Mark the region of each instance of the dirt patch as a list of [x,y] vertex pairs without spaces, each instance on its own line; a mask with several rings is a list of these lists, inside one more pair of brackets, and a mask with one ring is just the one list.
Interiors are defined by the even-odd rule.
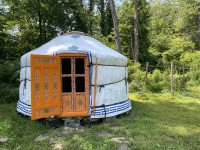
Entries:
[[120,150],[128,150],[128,145],[126,144],[121,144],[119,148],[117,149]]
[[116,127],[111,127],[111,129],[115,131],[120,130],[124,128],[123,126],[114,126]]
[[49,138],[49,136],[44,134],[42,134],[38,136],[35,140],[35,142],[41,141],[45,140]]
[[0,136],[0,143],[4,143],[8,141],[8,138],[5,136]]
[[59,143],[57,143],[55,144],[53,149],[56,150],[62,150],[63,148],[63,144]]
[[108,132],[106,131],[102,131],[96,135],[99,137],[106,137],[112,135]]
[[127,144],[134,141],[133,140],[132,138],[120,137],[113,137],[115,138],[111,138],[111,142],[112,141],[119,143],[127,143]]
[[63,138],[65,137],[53,137],[49,139],[49,143],[63,143],[65,139]]

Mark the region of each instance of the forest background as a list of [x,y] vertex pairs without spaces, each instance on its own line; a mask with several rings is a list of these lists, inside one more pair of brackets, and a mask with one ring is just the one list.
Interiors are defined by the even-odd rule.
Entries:
[[[170,65],[173,61],[174,89],[176,91],[185,91],[195,89],[200,86],[200,0],[138,0],[139,36],[139,55],[138,62],[133,63],[135,50],[134,45],[134,0],[116,0],[115,5],[119,26],[119,31],[122,47],[122,52],[129,60],[128,66],[129,74],[130,92],[139,91],[161,92],[170,91],[170,79],[171,75]],[[18,94],[20,67],[20,57],[29,51],[42,45],[58,35],[59,33],[69,31],[80,31],[86,33],[102,42],[111,48],[116,49],[115,37],[112,17],[109,0],[48,0],[1,0],[0,3],[0,96],[0,103],[9,102],[18,100]],[[148,73],[148,81],[145,82],[146,73],[146,62],[149,62]]]

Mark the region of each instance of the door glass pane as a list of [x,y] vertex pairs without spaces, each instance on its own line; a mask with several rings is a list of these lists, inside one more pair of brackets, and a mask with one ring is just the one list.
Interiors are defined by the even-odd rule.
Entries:
[[62,74],[71,74],[71,59],[69,58],[62,58]]
[[72,92],[72,88],[71,83],[72,85],[71,81],[71,77],[62,77],[62,92]]
[[85,77],[76,77],[76,84],[75,82],[76,88],[76,92],[85,92]]
[[76,58],[75,61],[75,74],[84,74],[85,72],[85,66],[84,68],[85,65],[84,58]]

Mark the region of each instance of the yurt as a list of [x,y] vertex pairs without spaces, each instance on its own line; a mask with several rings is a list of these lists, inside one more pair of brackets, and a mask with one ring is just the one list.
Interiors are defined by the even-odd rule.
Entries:
[[128,75],[127,70],[127,58],[121,54],[115,51],[93,38],[80,32],[68,32],[56,37],[47,43],[25,54],[21,58],[21,69],[20,76],[19,99],[17,106],[17,111],[25,115],[30,116],[32,120],[44,118],[80,117],[87,118],[103,118],[115,116],[126,112],[131,109],[131,102],[128,98],[128,86],[127,79]]

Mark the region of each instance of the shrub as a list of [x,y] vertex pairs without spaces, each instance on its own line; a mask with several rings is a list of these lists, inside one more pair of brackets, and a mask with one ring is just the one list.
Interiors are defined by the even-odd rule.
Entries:
[[13,102],[18,100],[18,92],[19,94],[18,88],[12,86],[7,84],[1,84],[0,87],[0,95],[1,95],[0,99],[0,103],[6,103]]
[[163,74],[161,74],[160,70],[156,69],[155,69],[152,74],[152,76],[150,73],[147,85],[147,90],[151,91],[152,92],[161,92],[165,88],[167,84],[166,82]]
[[128,82],[130,83],[129,88],[130,88],[130,92],[137,91],[142,89],[144,85],[145,72],[140,69],[141,65],[138,63],[133,64],[133,62],[129,60],[128,67]]
[[129,86],[129,91],[132,92],[139,91],[140,89],[140,88],[136,82],[134,81],[132,81]]
[[1,64],[0,65],[0,95],[1,95],[0,99],[0,103],[2,103],[16,101],[18,100],[18,95],[19,79],[20,69],[19,62],[15,62],[7,61]]

